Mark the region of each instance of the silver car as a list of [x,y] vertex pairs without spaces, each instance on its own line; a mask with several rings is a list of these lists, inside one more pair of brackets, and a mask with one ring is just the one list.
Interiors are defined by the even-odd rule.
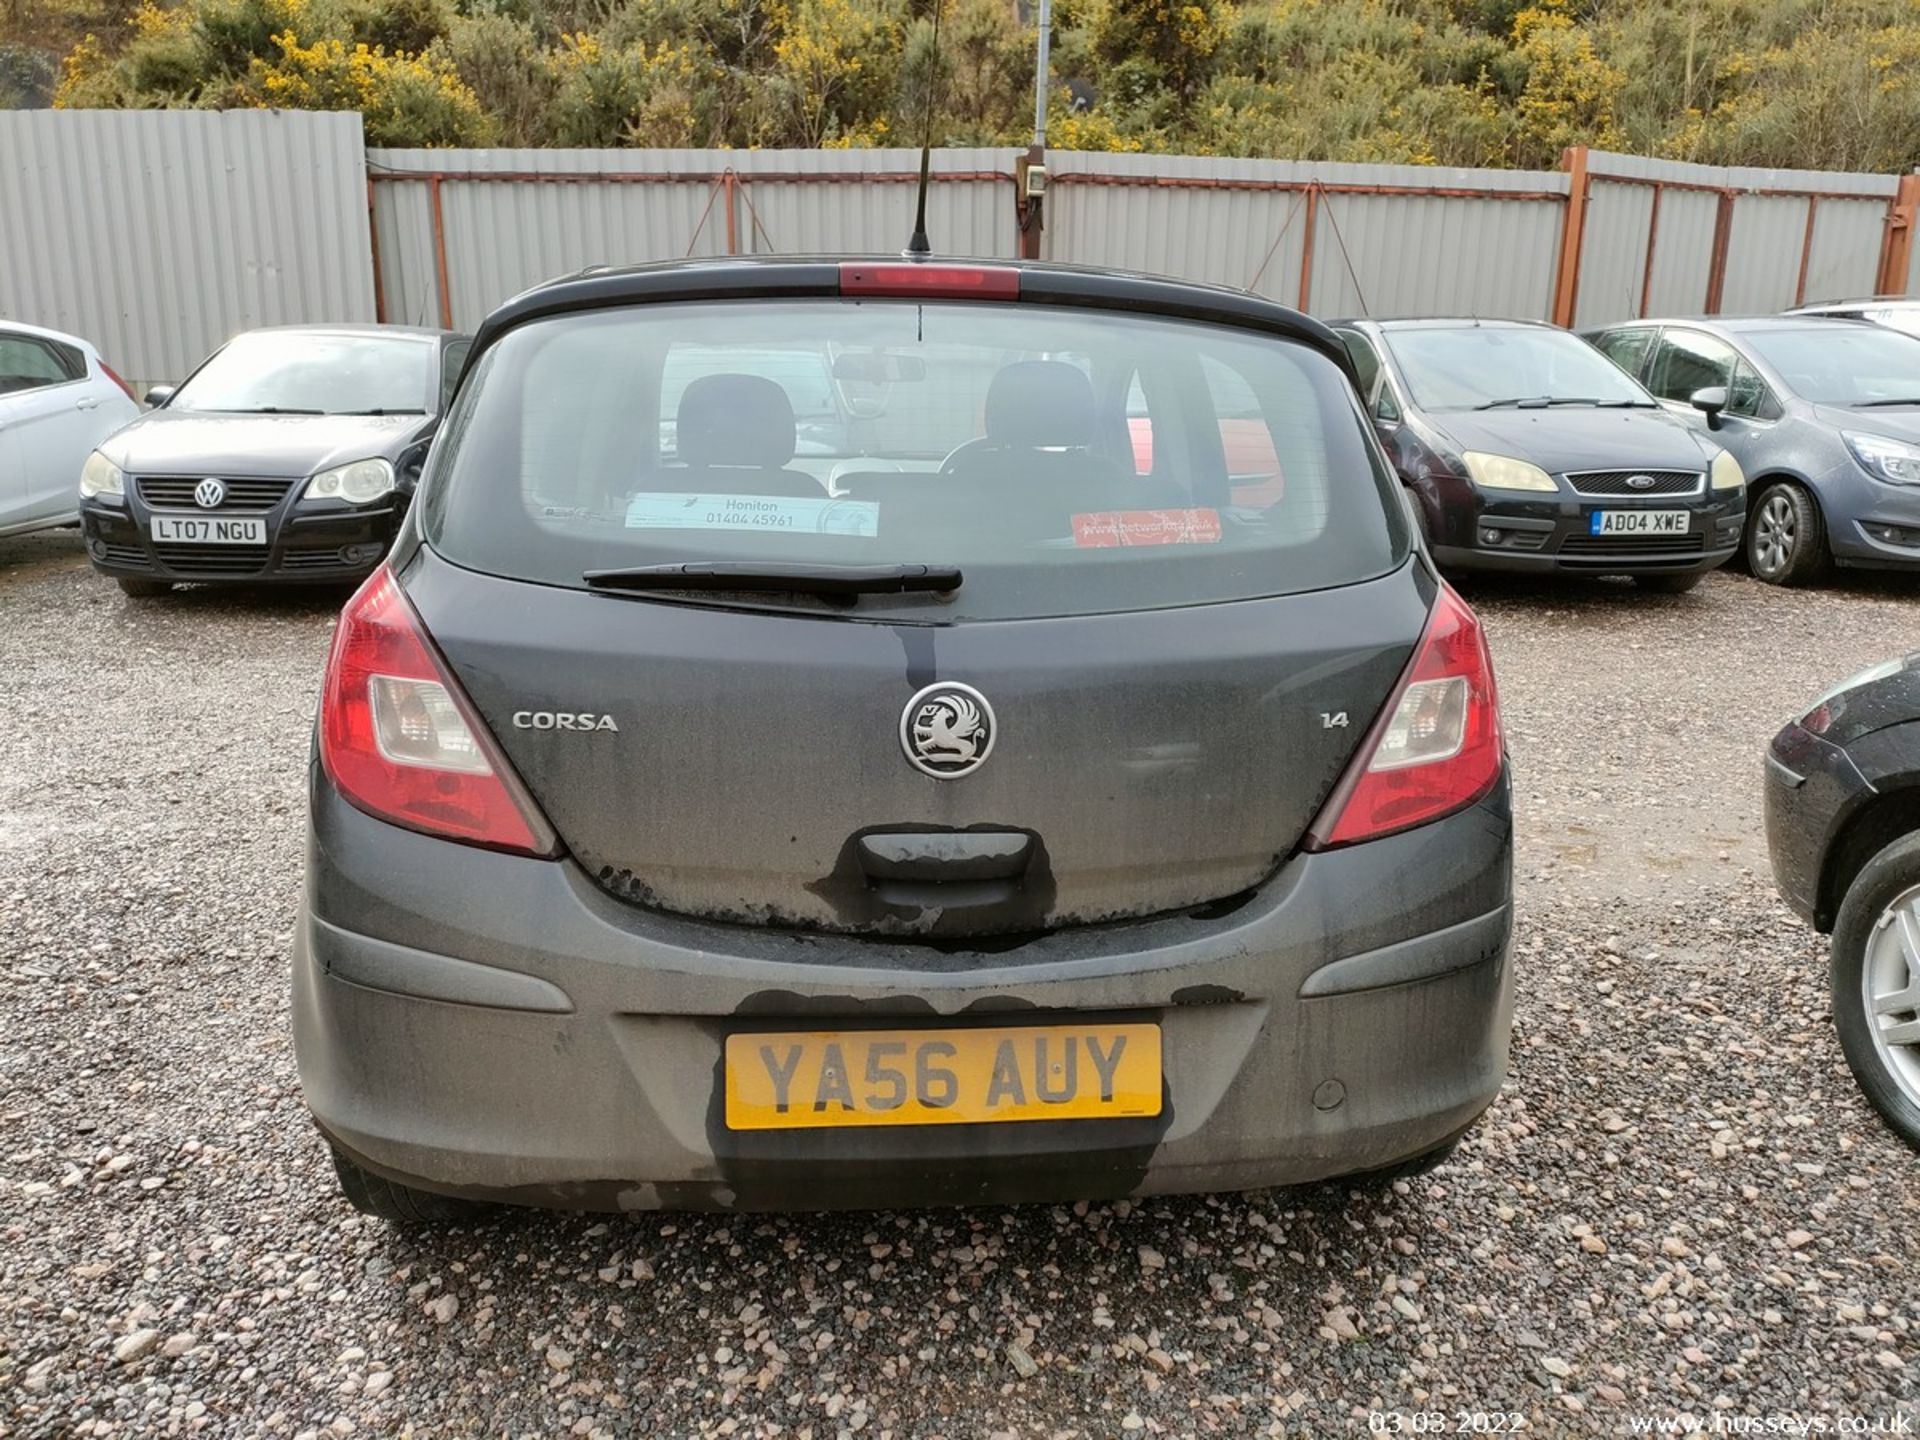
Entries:
[[0,536],[71,524],[77,512],[81,471],[94,447],[140,415],[127,383],[108,367],[92,345],[80,337],[0,319]]
[[1799,307],[1786,313],[1790,314],[1861,320],[1865,320],[1910,334],[1920,334],[1920,300],[1910,297],[1883,296],[1820,302]]
[[1588,338],[1671,409],[1711,432],[1737,459],[1751,486],[1743,554],[1754,576],[1771,584],[1794,585],[1816,580],[1829,566],[1920,569],[1920,338],[1864,321],[1815,317],[1775,316],[1740,319],[1648,320],[1624,323],[1589,333]]

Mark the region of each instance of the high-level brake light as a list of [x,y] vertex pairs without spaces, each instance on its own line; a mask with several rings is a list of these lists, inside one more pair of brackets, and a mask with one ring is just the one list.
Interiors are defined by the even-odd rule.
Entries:
[[869,263],[849,262],[840,265],[840,294],[851,296],[922,298],[1015,299],[1020,294],[1020,271],[1011,267],[939,264],[926,262],[892,263]]

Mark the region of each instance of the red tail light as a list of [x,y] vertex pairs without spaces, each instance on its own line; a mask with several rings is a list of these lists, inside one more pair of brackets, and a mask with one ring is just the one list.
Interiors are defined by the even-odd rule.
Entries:
[[1424,824],[1467,807],[1485,796],[1497,783],[1505,760],[1495,681],[1484,634],[1475,614],[1450,587],[1443,584],[1415,657],[1309,835],[1308,849],[1324,849],[1376,838]]
[[327,664],[319,728],[321,758],[327,775],[348,801],[377,818],[435,836],[494,849],[545,857],[555,853],[554,835],[519,784],[443,662],[391,572],[383,565],[357,591],[342,611]]
[[847,295],[981,299],[1015,299],[1020,293],[1020,271],[1011,267],[938,264],[927,262],[890,263],[843,263],[840,267],[840,293]]
[[127,394],[130,399],[138,400],[127,381],[103,361],[100,361],[101,372]]

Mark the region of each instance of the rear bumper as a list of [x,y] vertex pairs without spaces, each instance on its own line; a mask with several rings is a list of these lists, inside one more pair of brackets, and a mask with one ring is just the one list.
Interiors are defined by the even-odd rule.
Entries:
[[[1450,515],[1442,533],[1434,535],[1431,548],[1437,562],[1449,569],[1538,574],[1555,572],[1591,574],[1690,573],[1718,568],[1737,552],[1745,522],[1745,491],[1717,492],[1665,500],[1616,499],[1567,493],[1537,499],[1494,497],[1474,491],[1468,507]],[[1591,535],[1592,515],[1599,510],[1672,509],[1688,511],[1688,534],[1648,541],[1627,537],[1600,539]]]
[[[1210,913],[1059,933],[1005,949],[966,952],[699,923],[644,911],[608,897],[571,863],[520,859],[448,844],[385,825],[349,807],[317,782],[307,884],[293,958],[293,1017],[301,1084],[322,1132],[362,1165],[397,1180],[444,1193],[586,1208],[813,1208],[1097,1198],[1307,1182],[1391,1164],[1428,1151],[1465,1129],[1496,1095],[1506,1070],[1511,1009],[1511,822],[1505,785],[1473,809],[1401,836],[1291,861],[1254,895]],[[720,1081],[725,1036],[744,1029],[1044,1023],[1052,1011],[1161,1025],[1165,1100],[1157,1118],[788,1132],[727,1130]]]

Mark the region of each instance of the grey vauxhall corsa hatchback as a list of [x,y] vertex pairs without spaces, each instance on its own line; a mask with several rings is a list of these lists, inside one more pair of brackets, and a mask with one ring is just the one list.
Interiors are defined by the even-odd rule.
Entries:
[[[457,1218],[474,1200],[605,1208],[800,1208],[1115,1197],[1407,1172],[1444,1156],[1501,1085],[1511,1022],[1511,816],[1494,679],[1479,622],[1437,577],[1359,403],[1345,350],[1323,325],[1247,294],[1141,277],[1043,266],[773,260],[690,263],[584,275],[524,294],[486,321],[395,551],[342,612],[317,725],[306,885],[294,956],[294,1026],[302,1085],[352,1202],[391,1219]],[[807,406],[839,417],[800,443],[797,385]]]

